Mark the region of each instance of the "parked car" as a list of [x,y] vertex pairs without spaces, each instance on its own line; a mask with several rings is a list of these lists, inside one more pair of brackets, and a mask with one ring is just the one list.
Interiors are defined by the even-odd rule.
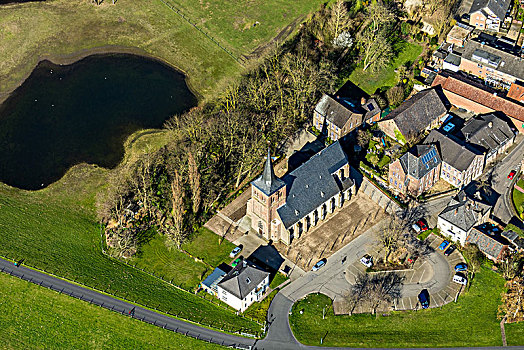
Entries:
[[421,219],[416,222],[416,223],[412,225],[412,227],[416,233],[421,233],[419,232],[427,231],[428,230],[428,226],[425,223],[423,219]]
[[455,274],[453,278],[453,282],[464,285],[467,285],[467,278],[462,275],[456,274]]
[[467,271],[467,264],[463,263],[458,263],[455,267],[455,271],[457,272],[462,271]]
[[445,240],[445,241],[442,242],[438,248],[439,250],[443,250],[447,248],[450,243],[450,242]]
[[516,173],[515,169],[514,171],[513,169],[508,175],[508,179],[512,180],[514,177]]
[[373,259],[371,255],[365,254],[360,260],[361,263],[365,266],[369,268],[373,265]]
[[241,261],[242,259],[240,258],[238,258],[234,260],[231,265],[232,267],[236,267]]
[[448,256],[456,250],[456,246],[454,245],[449,246],[444,253],[445,256]]
[[319,261],[313,266],[312,271],[316,271],[323,267],[323,265],[324,267],[327,261],[328,260],[324,258]]
[[407,260],[408,263],[410,264],[414,264],[415,262],[418,258],[418,256],[414,255],[416,256],[410,256]]
[[243,247],[244,246],[240,245],[236,247],[230,252],[229,257],[232,258],[233,258],[242,251]]
[[427,290],[428,289],[425,289],[421,291],[418,296],[418,299],[423,309],[427,309],[429,306],[429,294]]

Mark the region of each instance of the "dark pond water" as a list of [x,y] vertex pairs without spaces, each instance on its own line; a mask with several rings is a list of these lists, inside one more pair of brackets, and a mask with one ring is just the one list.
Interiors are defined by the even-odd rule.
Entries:
[[196,105],[197,99],[187,87],[184,75],[157,61],[133,55],[115,54],[111,55],[94,55],[67,66],[58,66],[48,61],[41,62],[26,81],[0,106],[0,181],[15,187],[33,190],[42,188],[60,179],[71,166],[85,162],[108,168],[115,167],[124,156],[123,144],[127,136],[140,129],[161,127],[165,120]]

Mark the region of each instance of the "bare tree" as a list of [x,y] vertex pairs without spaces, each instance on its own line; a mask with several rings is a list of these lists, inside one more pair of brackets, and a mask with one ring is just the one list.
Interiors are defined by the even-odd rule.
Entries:
[[507,323],[518,322],[524,321],[524,278],[520,277],[507,282],[505,286],[506,286],[507,291],[502,294],[502,303],[499,307],[498,314],[499,318],[505,318]]
[[402,246],[401,242],[403,234],[404,228],[404,224],[399,220],[395,218],[392,218],[387,225],[380,230],[377,235],[377,241],[379,248],[383,250],[384,254],[384,259],[383,257],[384,264],[388,264],[390,254],[395,251]]
[[463,255],[469,263],[468,270],[471,274],[471,279],[475,278],[474,277],[475,273],[479,271],[485,259],[484,256],[476,244],[467,243],[464,248]]
[[364,71],[371,67],[371,70],[376,72],[388,64],[393,54],[391,43],[389,42],[387,33],[383,28],[375,32],[369,29],[367,29],[357,36],[357,41]]
[[338,38],[340,34],[348,29],[349,17],[346,4],[344,0],[339,0],[335,3],[334,3],[329,12],[329,16],[328,25],[331,38]]
[[346,301],[349,303],[351,314],[359,304],[362,309],[368,308],[374,315],[380,307],[388,304],[401,297],[402,278],[396,272],[385,272],[383,273],[376,273],[370,274],[364,273],[357,275],[355,282],[352,286],[349,293],[346,297]]
[[171,183],[172,205],[172,209],[171,214],[174,228],[168,232],[169,238],[176,246],[179,250],[181,244],[183,240],[183,233],[184,211],[185,211],[184,204],[184,196],[183,181],[177,169],[176,171],[175,169],[173,179]]
[[194,214],[198,213],[200,208],[201,198],[201,183],[200,185],[201,177],[200,172],[192,151],[188,151],[188,171],[189,183],[191,190],[192,196],[191,201],[192,199],[192,210]]
[[395,107],[401,104],[404,99],[405,90],[404,89],[402,85],[397,85],[387,90],[386,95],[390,105],[393,107]]
[[357,132],[357,144],[362,148],[363,148],[368,145],[371,138],[371,134],[363,130],[359,129]]

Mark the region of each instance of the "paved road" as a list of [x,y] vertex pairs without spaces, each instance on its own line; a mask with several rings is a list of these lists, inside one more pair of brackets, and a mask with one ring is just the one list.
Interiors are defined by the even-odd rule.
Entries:
[[516,179],[516,176],[513,181],[507,178],[507,177],[511,170],[517,170],[521,161],[522,161],[524,152],[524,142],[522,142],[523,136],[519,134],[516,138],[516,143],[518,143],[508,155],[498,163],[489,171],[488,171],[486,176],[492,176],[492,186],[495,191],[500,194],[496,204],[493,210],[493,215],[500,219],[503,223],[508,223],[514,215],[514,211],[511,200],[512,185]]
[[201,327],[194,324],[177,319],[146,309],[136,306],[132,304],[112,297],[48,275],[23,266],[15,267],[12,262],[0,259],[0,271],[4,272],[31,282],[97,305],[101,306],[113,311],[128,315],[131,310],[134,310],[132,317],[166,329],[199,339],[227,346],[242,348],[247,348],[255,344],[255,340],[235,336]]

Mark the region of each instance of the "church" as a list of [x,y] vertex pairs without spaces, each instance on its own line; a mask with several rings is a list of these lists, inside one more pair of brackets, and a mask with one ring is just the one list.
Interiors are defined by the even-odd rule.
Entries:
[[355,194],[355,183],[350,177],[350,167],[348,159],[339,142],[335,142],[326,148],[320,151],[299,167],[281,178],[275,177],[269,150],[263,172],[258,178],[251,182],[251,198],[247,204],[247,214],[251,220],[251,229],[267,240],[280,241],[288,245],[292,242],[294,238],[298,238],[333,212],[335,208],[340,207]]

